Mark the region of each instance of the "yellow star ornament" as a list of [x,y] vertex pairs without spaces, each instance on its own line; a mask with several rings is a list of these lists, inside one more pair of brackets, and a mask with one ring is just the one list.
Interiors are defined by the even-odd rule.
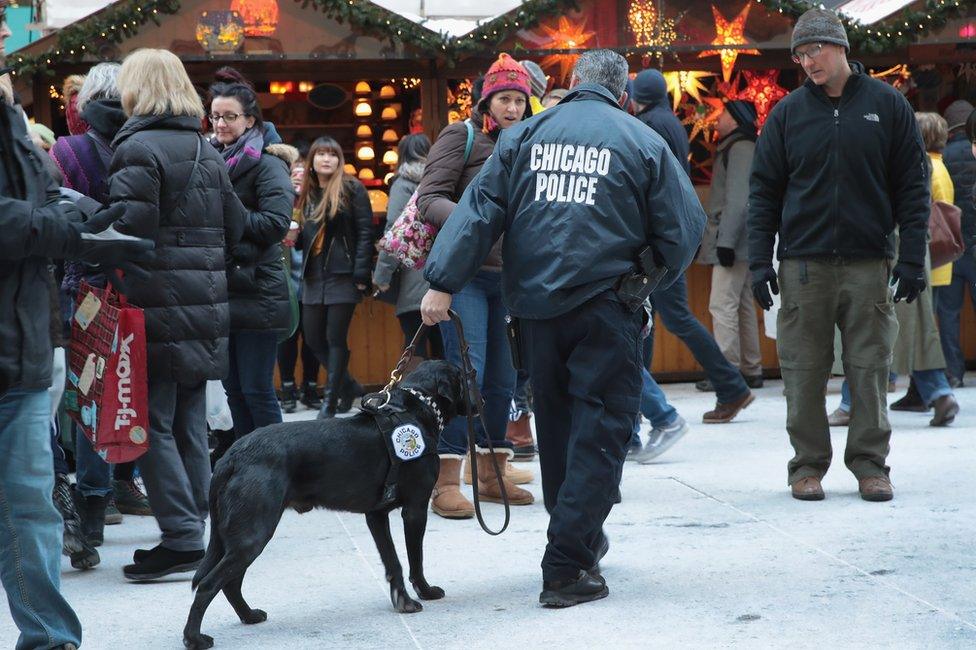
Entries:
[[698,102],[702,101],[700,94],[701,90],[707,92],[706,86],[701,83],[701,79],[715,75],[713,73],[698,71],[672,71],[663,73],[667,86],[668,92],[672,94],[673,110],[677,111],[683,93],[686,93]]
[[[746,20],[752,5],[750,0],[735,18],[729,22],[713,4],[712,8],[716,29],[716,38],[710,43],[717,46],[728,45],[745,45],[749,44],[744,35],[744,28]],[[713,56],[717,55],[721,57],[721,62],[724,82],[729,82],[738,55],[760,55],[759,51],[755,49],[716,49],[700,53],[699,57]]]

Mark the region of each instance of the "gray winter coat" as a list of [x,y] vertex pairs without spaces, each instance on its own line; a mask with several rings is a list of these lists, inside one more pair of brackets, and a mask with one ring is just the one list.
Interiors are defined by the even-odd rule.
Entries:
[[[129,302],[144,309],[148,344],[148,373],[150,380],[189,383],[226,377],[228,370],[228,337],[231,326],[224,251],[239,243],[244,227],[245,209],[235,193],[222,156],[199,136],[200,121],[193,116],[131,116],[113,141],[115,151],[110,170],[109,191],[111,203],[126,203],[126,215],[115,225],[120,232],[155,240],[155,250],[137,263],[149,276],[145,279],[129,278]],[[198,141],[202,145],[195,180],[190,177]]]
[[736,261],[748,262],[748,239],[746,233],[746,219],[748,211],[749,178],[755,143],[743,137],[732,135],[720,143],[716,151],[707,209],[708,219],[698,262],[712,266],[718,263],[716,247],[734,249]]
[[[389,285],[399,266],[399,288],[395,309],[396,316],[410,312],[419,311],[422,299],[429,286],[423,277],[423,271],[401,267],[398,260],[388,253],[381,251],[373,275],[373,283],[377,285]],[[390,228],[399,216],[417,187],[424,172],[425,162],[413,162],[401,166],[397,177],[391,185],[388,204],[386,230]]]

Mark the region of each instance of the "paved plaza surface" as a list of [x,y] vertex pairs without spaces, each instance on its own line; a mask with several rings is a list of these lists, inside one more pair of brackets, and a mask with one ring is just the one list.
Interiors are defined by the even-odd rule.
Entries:
[[[691,384],[666,384],[665,391],[693,429],[654,465],[626,464],[620,503],[606,523],[612,547],[602,566],[611,592],[606,600],[554,612],[538,605],[547,520],[538,479],[529,487],[538,498],[534,506],[513,508],[510,529],[499,538],[485,535],[474,520],[448,521],[431,514],[425,545],[427,578],[447,591],[444,600],[425,602],[422,613],[398,616],[391,607],[379,558],[362,515],[324,511],[286,513],[273,540],[246,575],[243,594],[252,606],[268,611],[267,623],[242,626],[221,593],[208,611],[201,630],[215,637],[216,648],[717,648],[976,648],[975,472],[972,467],[976,429],[976,387],[957,391],[963,412],[950,428],[932,429],[923,414],[891,413],[893,433],[890,462],[896,499],[888,503],[867,503],[858,498],[856,481],[842,464],[846,429],[833,429],[836,462],[825,479],[826,501],[802,503],[789,497],[785,465],[790,456],[781,381],[769,381],[750,408],[729,425],[700,425],[701,414],[713,406],[714,396],[697,392]],[[75,572],[64,558],[63,589],[84,623],[84,648],[182,648],[182,628],[192,597],[188,576],[147,584],[127,584],[120,571],[135,549],[158,543],[154,519],[127,516],[122,525],[107,527],[101,565],[89,572]],[[0,615],[0,648],[12,647],[17,634],[7,612]],[[407,564],[399,516],[390,517],[401,562]],[[486,516],[493,528],[501,524],[502,506],[486,503]],[[838,402],[839,381],[833,380],[827,397],[830,411]],[[302,410],[288,419],[309,419],[314,413]]]

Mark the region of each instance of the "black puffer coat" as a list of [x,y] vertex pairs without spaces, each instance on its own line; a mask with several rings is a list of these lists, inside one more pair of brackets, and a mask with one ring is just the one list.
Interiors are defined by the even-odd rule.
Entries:
[[[200,121],[193,116],[131,116],[113,141],[114,154],[110,171],[109,192],[112,203],[125,202],[126,213],[116,226],[120,232],[155,240],[155,250],[138,264],[151,275],[145,280],[130,278],[129,301],[145,310],[148,347],[148,372],[150,380],[189,383],[226,377],[228,369],[228,339],[230,324],[224,251],[238,244],[243,230],[245,210],[234,191],[221,156],[199,135]],[[201,145],[196,177],[190,178],[198,141]]]
[[351,274],[356,283],[368,286],[371,281],[374,247],[372,224],[372,209],[365,187],[355,178],[345,179],[344,189],[345,203],[339,210],[334,218],[328,221],[323,249],[319,256],[311,256],[311,250],[321,225],[310,218],[317,201],[310,201],[303,215],[304,222],[296,248],[306,251],[303,264],[302,278],[309,272],[309,264],[325,264],[324,271],[331,274]]
[[266,150],[257,163],[231,178],[234,189],[247,211],[241,241],[229,250],[228,271],[228,285],[231,315],[231,330],[286,330],[290,323],[289,293],[281,243],[290,226],[294,197],[287,164],[280,158]]

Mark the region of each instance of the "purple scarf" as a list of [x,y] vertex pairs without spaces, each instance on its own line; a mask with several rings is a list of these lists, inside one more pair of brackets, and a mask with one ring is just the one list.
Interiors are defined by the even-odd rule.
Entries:
[[221,145],[215,138],[210,141],[223,157],[227,166],[229,176],[232,181],[239,177],[256,165],[260,160],[265,144],[264,134],[261,129],[251,127],[236,142],[227,146]]

